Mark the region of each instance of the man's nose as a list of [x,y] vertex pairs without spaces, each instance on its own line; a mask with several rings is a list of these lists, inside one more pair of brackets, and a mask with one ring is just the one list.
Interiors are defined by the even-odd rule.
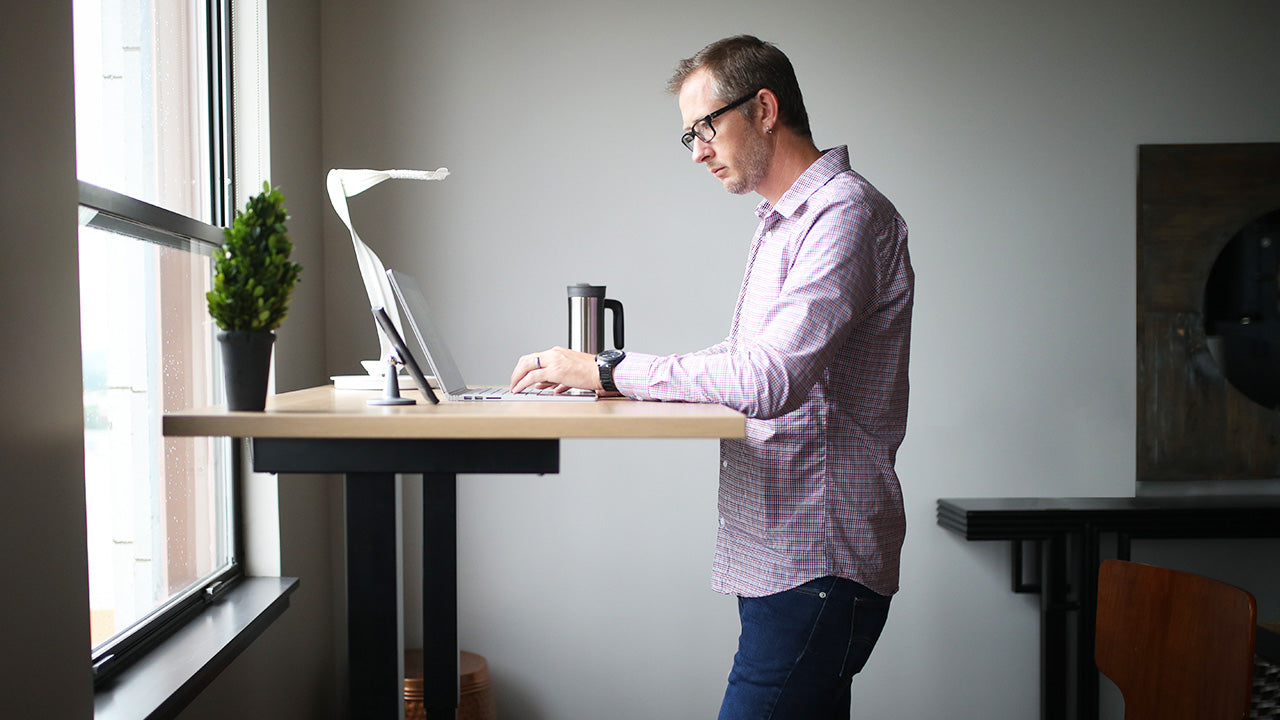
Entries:
[[695,135],[691,147],[692,160],[696,163],[700,163],[704,162],[713,154],[710,143],[703,140]]

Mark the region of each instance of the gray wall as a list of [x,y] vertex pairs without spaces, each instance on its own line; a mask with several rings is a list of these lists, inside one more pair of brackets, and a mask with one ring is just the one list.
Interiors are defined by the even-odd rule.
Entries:
[[[893,198],[908,221],[918,278],[910,426],[898,461],[910,516],[901,591],[880,647],[854,689],[860,717],[1032,718],[1038,703],[1036,598],[1010,594],[1004,544],[969,544],[935,527],[937,497],[1132,494],[1135,489],[1135,180],[1138,143],[1280,141],[1280,63],[1270,43],[1280,10],[1274,2],[979,2],[603,3],[594,1],[429,3],[381,0],[358,4],[324,1],[324,166],[451,168],[443,184],[386,183],[352,200],[354,223],[386,263],[418,274],[460,361],[478,382],[505,380],[517,354],[565,341],[565,284],[602,283],[627,306],[628,348],[663,353],[696,349],[724,337],[745,259],[756,199],[729,196],[677,145],[681,117],[662,87],[675,62],[717,37],[748,31],[778,43],[795,62],[820,146],[849,143],[854,165]],[[556,477],[465,477],[460,507],[462,645],[488,656],[503,716],[528,719],[710,717],[716,710],[736,638],[735,603],[707,589],[716,510],[713,442],[565,442],[563,471]],[[327,358],[331,372],[352,372],[377,350],[348,237],[331,212],[325,217]],[[1225,561],[1242,546],[1197,552],[1211,570],[1257,587],[1264,617],[1280,615],[1276,590]],[[1189,564],[1176,544],[1140,544],[1136,554]]]
[[[181,714],[182,720],[282,717],[321,719],[339,717],[346,686],[337,680],[344,672],[345,608],[341,543],[342,513],[341,479],[337,477],[284,475],[277,477],[280,573],[302,579],[286,613]],[[279,330],[275,353],[275,388],[281,392],[328,383],[322,351],[325,334],[323,309],[324,271],[321,218],[328,209],[320,160],[320,14],[315,0],[272,0],[268,5],[270,113],[270,181],[286,195],[295,260],[304,267],[287,318]],[[253,476],[248,482],[270,482],[271,477]]]
[[84,505],[83,412],[80,376],[74,117],[73,113],[71,4],[41,3],[27,8],[19,24],[8,11],[0,28],[0,93],[6,108],[0,112],[0,215],[5,219],[0,235],[3,275],[0,285],[0,339],[0,375],[5,412],[0,419],[0,542],[5,549],[0,566],[5,591],[0,593],[0,616],[6,619],[0,654],[0,717],[88,717],[91,708],[86,538]]

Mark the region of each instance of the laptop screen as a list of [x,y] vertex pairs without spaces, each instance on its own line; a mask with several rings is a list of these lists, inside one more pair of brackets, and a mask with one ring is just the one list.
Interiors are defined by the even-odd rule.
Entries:
[[432,321],[432,316],[416,279],[404,273],[390,269],[387,274],[412,331],[422,348],[441,388],[450,394],[462,393],[468,388],[448,348]]

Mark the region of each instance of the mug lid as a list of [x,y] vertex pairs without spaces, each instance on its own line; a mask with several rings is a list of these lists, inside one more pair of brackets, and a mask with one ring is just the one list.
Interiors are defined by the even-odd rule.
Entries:
[[595,297],[604,298],[606,293],[606,286],[597,286],[586,283],[580,283],[567,286],[567,292],[569,297]]

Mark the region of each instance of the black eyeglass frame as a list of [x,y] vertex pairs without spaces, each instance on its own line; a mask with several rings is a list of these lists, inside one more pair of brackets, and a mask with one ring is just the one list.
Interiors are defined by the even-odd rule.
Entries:
[[[761,89],[758,89],[699,119],[692,124],[690,129],[681,136],[681,143],[691,152],[693,148],[693,140],[697,138],[705,143],[710,143],[716,135],[716,131],[711,121],[727,112],[744,104],[757,96]],[[710,131],[710,137],[704,137],[696,129],[704,122]]]

